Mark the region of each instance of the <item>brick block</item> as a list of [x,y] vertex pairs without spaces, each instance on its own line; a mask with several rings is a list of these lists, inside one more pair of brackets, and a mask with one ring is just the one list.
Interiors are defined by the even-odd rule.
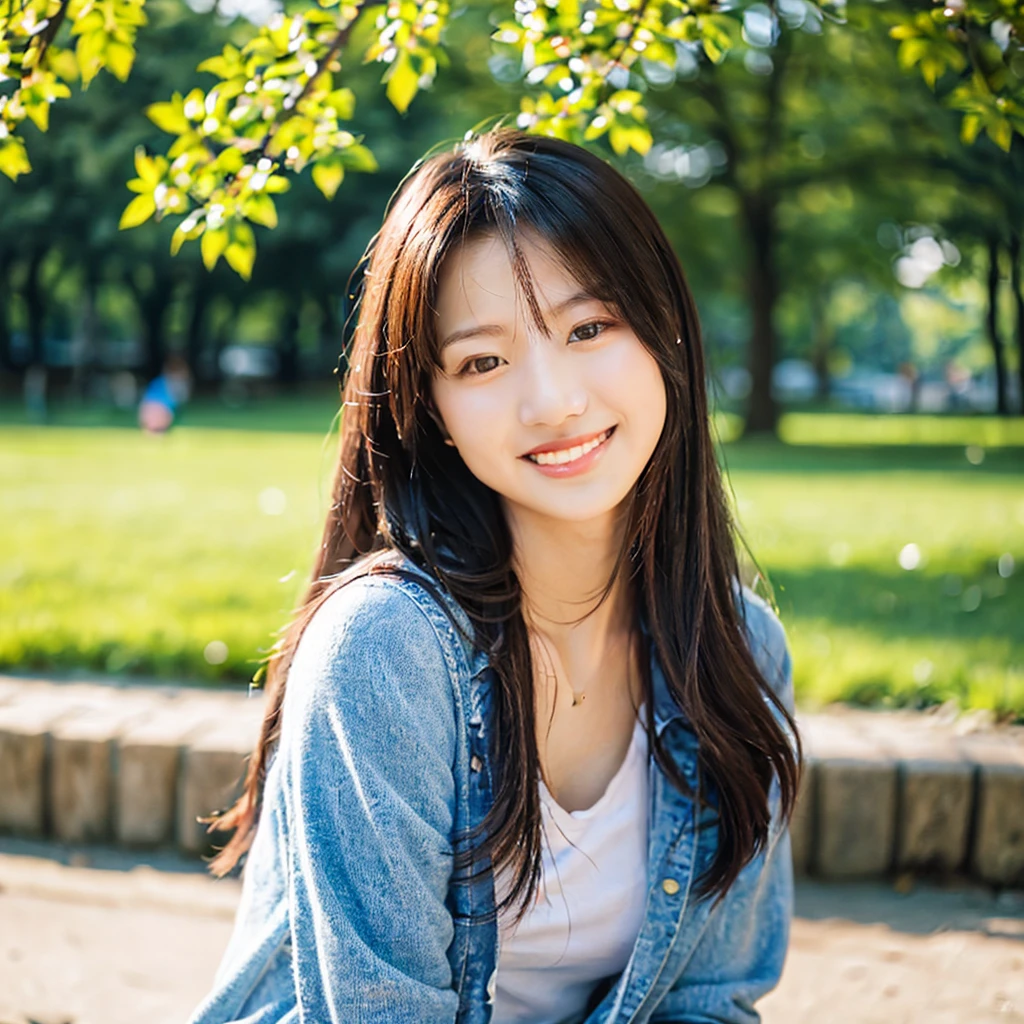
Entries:
[[1004,886],[1024,884],[1024,747],[1010,743],[966,741],[963,745],[966,754],[975,763],[978,774],[976,824],[971,861],[974,875],[989,883]]
[[828,757],[817,766],[817,844],[815,866],[819,874],[827,878],[849,878],[878,876],[888,871],[893,861],[897,788],[896,763],[879,745],[865,738],[848,735],[831,745]]
[[258,739],[260,719],[251,712],[233,717],[198,735],[184,750],[178,793],[178,845],[186,852],[208,854],[227,840],[224,834],[207,834],[207,826],[197,822],[198,818],[229,807],[239,795],[248,757],[252,752]]
[[128,728],[118,742],[118,769],[115,781],[116,822],[116,839],[120,844],[141,846],[173,843],[175,836],[177,788],[183,750],[194,734],[213,723],[214,710],[207,702],[191,703],[185,701],[157,712],[151,717]]
[[893,752],[898,758],[900,791],[896,841],[896,866],[900,869],[922,868],[950,872],[958,870],[965,864],[974,788],[974,768],[959,752],[951,738],[939,736],[906,737]]
[[113,789],[115,743],[123,729],[146,713],[146,701],[127,697],[122,693],[118,705],[111,702],[104,707],[98,706],[54,727],[51,736],[52,762],[49,783],[49,799],[54,837],[65,842],[101,841],[109,839],[115,831]]
[[815,817],[814,799],[815,793],[815,777],[818,765],[815,759],[808,757],[805,761],[795,808],[790,827],[794,873],[798,876],[804,876],[809,872],[812,860],[814,835]]
[[36,837],[44,835],[47,829],[47,788],[49,730],[59,721],[75,714],[77,709],[67,707],[53,701],[35,698],[30,694],[16,704],[0,707],[0,831],[21,835]]

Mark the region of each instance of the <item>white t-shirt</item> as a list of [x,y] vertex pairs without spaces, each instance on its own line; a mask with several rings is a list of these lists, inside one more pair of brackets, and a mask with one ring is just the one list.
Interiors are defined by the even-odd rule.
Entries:
[[[543,782],[539,782],[543,826],[542,871],[537,899],[516,928],[509,912],[499,917],[499,950],[493,1024],[554,1024],[583,1010],[595,985],[603,978],[620,973],[626,965],[644,919],[647,885],[648,795],[648,747],[641,708],[626,758],[598,801],[588,809],[568,812],[556,803]],[[508,891],[507,878],[495,880],[499,899]]]

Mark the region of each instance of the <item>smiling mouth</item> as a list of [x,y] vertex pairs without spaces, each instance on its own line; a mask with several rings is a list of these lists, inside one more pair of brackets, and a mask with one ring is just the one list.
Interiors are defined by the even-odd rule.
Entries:
[[571,448],[526,455],[523,457],[539,465],[549,466],[558,465],[568,465],[578,460],[601,445],[611,436],[615,428],[611,427],[596,437],[585,443]]

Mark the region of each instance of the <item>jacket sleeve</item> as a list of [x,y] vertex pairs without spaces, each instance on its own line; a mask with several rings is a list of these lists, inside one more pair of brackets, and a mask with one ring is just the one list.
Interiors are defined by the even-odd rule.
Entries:
[[[663,1024],[757,1024],[761,1018],[754,1004],[778,984],[786,954],[793,903],[793,875],[789,832],[780,822],[778,785],[773,783],[771,795],[773,818],[767,849],[747,864],[723,898],[710,910],[692,953],[681,971],[680,977],[655,1010],[651,1021]],[[743,594],[747,638],[759,667],[788,711],[793,711],[792,664],[782,625],[766,604],[747,590]]]
[[308,1024],[336,1022],[373,1024],[405,1020],[436,1024],[455,1021],[458,1002],[446,953],[453,936],[453,922],[445,903],[452,866],[451,834],[455,804],[454,765],[457,739],[452,667],[428,613],[394,581],[359,579],[341,588],[318,610],[302,636],[288,678],[279,753],[286,808],[288,898],[299,1021]]

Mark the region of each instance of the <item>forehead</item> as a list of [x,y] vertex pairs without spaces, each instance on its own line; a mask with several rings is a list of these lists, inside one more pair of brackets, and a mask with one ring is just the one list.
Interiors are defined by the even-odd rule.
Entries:
[[553,308],[584,289],[581,282],[571,274],[552,247],[534,235],[522,233],[517,237],[518,258],[504,238],[494,232],[470,239],[452,249],[444,261],[438,280],[436,311],[441,325],[460,326],[453,321],[480,317],[528,315],[531,308],[539,308],[540,313]]

